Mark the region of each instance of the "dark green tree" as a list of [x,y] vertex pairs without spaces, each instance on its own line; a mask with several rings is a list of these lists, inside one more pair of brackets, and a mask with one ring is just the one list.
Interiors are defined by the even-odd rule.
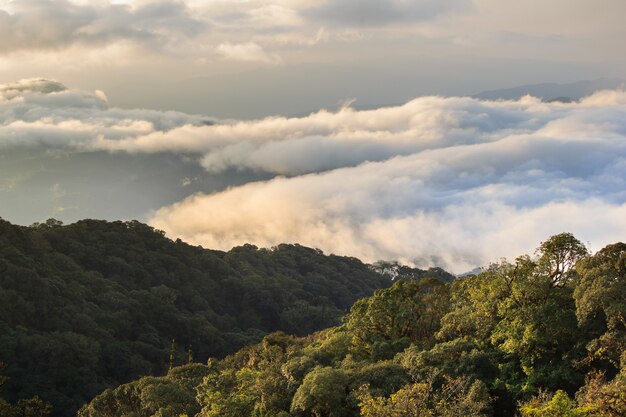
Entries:
[[576,304],[576,312],[580,325],[591,338],[587,346],[589,355],[588,362],[596,362],[605,370],[614,374],[620,365],[620,356],[626,349],[626,244],[622,243],[609,245],[594,255],[583,260],[578,264],[576,270],[581,278],[574,293]]

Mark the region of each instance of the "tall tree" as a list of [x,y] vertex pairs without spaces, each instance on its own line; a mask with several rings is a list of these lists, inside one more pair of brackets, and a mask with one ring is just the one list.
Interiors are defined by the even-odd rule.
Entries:
[[618,243],[607,246],[594,255],[581,261],[576,269],[581,278],[574,293],[576,304],[576,313],[580,324],[587,334],[593,336],[587,346],[589,354],[588,361],[603,362],[605,370],[615,373],[620,365],[620,356],[626,349],[626,244]]

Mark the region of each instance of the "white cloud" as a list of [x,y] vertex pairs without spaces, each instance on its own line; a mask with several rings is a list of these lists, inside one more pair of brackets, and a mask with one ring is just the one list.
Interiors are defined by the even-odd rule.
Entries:
[[[501,256],[513,257],[530,251],[550,234],[571,231],[597,248],[624,237],[626,227],[626,109],[620,98],[625,92],[601,92],[576,104],[548,104],[529,98],[514,102],[483,102],[462,98],[423,98],[410,103],[412,118],[388,108],[370,112],[344,111],[342,123],[328,114],[326,137],[310,138],[305,147],[298,137],[276,142],[292,152],[283,158],[275,148],[262,156],[264,163],[280,167],[295,159],[293,167],[315,160],[318,169],[328,163],[328,157],[336,154],[345,167],[325,172],[255,183],[208,195],[198,194],[171,206],[160,209],[152,217],[152,224],[174,236],[209,247],[227,248],[248,242],[268,247],[285,241],[314,246],[330,252],[355,256],[370,261],[393,258],[423,266],[436,264],[459,272],[496,260]],[[376,127],[379,134],[373,142],[392,155],[379,162],[358,162],[350,157],[350,148],[333,147],[335,152],[322,149],[345,129],[356,129],[362,134]],[[403,148],[397,146],[397,136],[414,139],[414,148],[401,157]],[[249,145],[243,142],[238,149],[245,156]],[[313,114],[309,122],[313,126],[321,114]],[[429,113],[426,109],[434,104],[438,111]],[[231,160],[238,152],[233,148]]]
[[604,118],[621,128],[622,107],[620,103],[626,93],[608,91],[590,97],[579,103],[566,104],[556,103],[548,104],[530,96],[518,101],[489,102],[468,98],[421,97],[399,106],[360,111],[345,106],[336,112],[320,111],[304,117],[269,117],[261,120],[225,122],[207,126],[180,126],[167,131],[159,131],[117,139],[104,138],[95,145],[101,149],[132,152],[181,152],[203,154],[202,163],[207,170],[218,173],[231,168],[248,169],[286,175],[296,175],[356,165],[366,161],[381,161],[399,155],[408,155],[427,150],[498,141],[509,136],[538,133],[559,135],[563,128],[570,137],[588,129],[596,129],[594,118]]
[[272,64],[276,64],[281,62],[280,56],[275,55],[271,55],[264,51],[264,50],[259,44],[252,42],[234,44],[227,42],[225,43],[221,43],[216,49],[218,53],[227,59],[238,61],[243,61],[260,62]]
[[[179,113],[111,108],[102,92],[89,93],[68,88],[57,82],[35,79],[0,86],[0,149],[28,147],[39,149],[61,148],[66,153],[102,150],[132,154],[169,153],[189,155],[218,178],[235,168],[288,176],[234,187],[214,194],[196,194],[153,213],[151,224],[189,242],[225,249],[247,242],[265,246],[292,241],[367,260],[396,259],[424,266],[436,264],[461,272],[504,256],[512,257],[530,251],[550,234],[569,230],[597,249],[626,235],[626,91],[602,91],[575,103],[545,103],[529,96],[516,101],[485,101],[464,97],[420,97],[400,106],[358,111],[346,106],[335,112],[321,110],[304,117],[271,117],[259,120],[208,122],[206,118]],[[191,187],[195,178],[180,176],[175,183]]]
[[[427,161],[410,158],[414,160],[395,160],[322,174],[252,184],[211,195],[196,195],[156,212],[151,221],[154,226],[167,231],[169,235],[208,247],[227,248],[249,242],[262,246],[270,246],[283,242],[294,242],[321,248],[328,252],[354,256],[370,261],[381,259],[397,259],[423,266],[438,264],[459,273],[496,260],[501,256],[512,257],[531,250],[550,234],[571,231],[598,249],[602,245],[622,239],[626,231],[624,195],[604,197],[603,188],[611,184],[624,189],[624,166],[620,172],[621,177],[602,183],[603,172],[593,179],[563,178],[558,172],[542,172],[536,168],[495,176],[492,167],[486,166],[471,173],[447,174],[448,166],[422,167]],[[423,173],[432,169],[437,175]],[[490,175],[492,183],[483,183]]]
[[208,122],[207,118],[174,112],[162,112],[146,110],[129,110],[110,108],[105,93],[98,90],[92,93],[67,88],[59,82],[43,79],[27,79],[12,83],[0,85],[0,149],[5,148],[43,146],[71,150],[93,150],[100,139],[105,138],[110,140],[147,135],[156,131],[165,131],[184,125],[202,125]]
[[0,98],[4,101],[15,99],[25,94],[32,93],[48,94],[51,93],[64,91],[68,89],[62,84],[53,80],[39,79],[25,79],[12,83],[0,85]]
[[132,40],[136,42],[158,48],[182,38],[192,37],[208,29],[208,23],[195,18],[184,2],[169,0],[161,0],[133,5],[102,2],[96,5],[90,4],[79,4],[64,0],[16,0],[0,6],[0,53],[4,53],[30,49],[41,50],[65,48],[74,44],[100,45],[116,42],[120,40]]

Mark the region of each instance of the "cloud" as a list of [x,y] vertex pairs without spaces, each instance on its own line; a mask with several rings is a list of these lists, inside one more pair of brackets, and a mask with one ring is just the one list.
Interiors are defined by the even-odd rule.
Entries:
[[280,63],[281,61],[280,57],[276,55],[271,55],[264,51],[262,47],[259,44],[252,42],[237,44],[232,44],[227,42],[225,43],[221,43],[217,48],[217,52],[222,56],[227,59],[238,61],[245,61],[260,62],[272,64]]
[[[335,112],[323,110],[304,117],[272,117],[250,121],[226,121],[212,125],[180,126],[167,131],[160,131],[118,139],[104,138],[94,145],[104,150],[134,152],[180,152],[200,154],[203,166],[210,172],[218,173],[232,168],[253,170],[285,175],[297,175],[357,165],[367,161],[382,161],[395,156],[410,155],[422,151],[495,141],[514,134],[532,134],[542,129],[560,126],[587,126],[587,117],[608,117],[615,112],[619,117],[621,109],[619,102],[625,96],[623,92],[607,92],[589,97],[579,104],[545,103],[536,98],[526,97],[519,101],[482,101],[466,97],[447,98],[439,97],[420,97],[400,106],[358,111],[346,106]],[[602,100],[607,106],[597,106]]]
[[61,186],[61,185],[57,183],[53,184],[53,185],[50,190],[52,194],[55,199],[59,199],[65,196],[66,192],[65,191]]
[[[334,112],[323,110],[301,117],[274,117],[245,121],[230,120],[220,121],[182,113],[111,108],[104,93],[74,90],[52,80],[32,79],[0,86],[0,149],[61,149],[64,153],[102,151],[137,159],[144,154],[173,154],[200,165],[225,184],[220,193],[195,194],[153,212],[150,223],[171,235],[197,244],[224,249],[247,242],[267,247],[284,242],[296,242],[339,254],[356,256],[365,260],[396,259],[422,266],[441,265],[459,273],[498,259],[532,251],[537,244],[551,234],[569,230],[596,249],[624,237],[626,226],[626,91],[603,91],[573,103],[546,103],[532,96],[513,101],[487,101],[465,97],[419,97],[403,105],[361,111],[345,106]],[[259,171],[248,178],[275,178],[228,187],[228,176],[237,171]],[[176,189],[197,192],[195,172],[176,178]],[[0,187],[15,188],[8,183]]]
[[[412,118],[400,117],[407,109],[397,112],[385,109],[365,113],[359,122],[327,124],[334,127],[319,143],[327,143],[345,127],[360,126],[360,131],[385,126],[377,138],[381,143],[392,142],[399,135],[407,138],[419,132],[415,142],[426,142],[428,146],[417,146],[405,155],[398,154],[377,162],[357,163],[345,155],[343,167],[324,172],[253,183],[208,195],[198,194],[155,212],[150,223],[171,235],[209,247],[227,248],[249,242],[266,247],[283,242],[296,242],[340,254],[356,256],[366,260],[396,259],[422,266],[437,264],[459,272],[496,260],[501,256],[512,257],[532,251],[537,244],[551,234],[569,230],[598,249],[603,245],[623,238],[626,228],[626,110],[623,101],[626,92],[599,92],[577,104],[547,104],[531,98],[508,102],[487,102],[463,98],[423,98],[411,102]],[[300,147],[298,138],[285,140],[285,144],[295,141],[290,158],[297,158],[295,163],[316,160],[320,166],[331,152],[320,152],[318,148]],[[439,111],[431,113],[426,110],[434,103]]]
[[43,146],[71,151],[95,150],[97,142],[103,137],[111,140],[146,135],[156,131],[165,131],[182,126],[203,125],[210,122],[206,117],[194,116],[176,112],[164,112],[136,109],[119,109],[110,107],[105,94],[98,90],[92,93],[68,88],[57,81],[37,78],[0,85],[0,149],[37,147]]
[[345,0],[340,1],[328,0],[321,5],[313,7],[305,11],[306,15],[324,22],[342,26],[375,26],[406,22],[430,20],[446,12],[467,9],[470,2],[463,0]]
[[78,4],[65,0],[15,0],[0,7],[0,54],[24,50],[52,50],[69,47],[74,44],[100,45],[121,40],[129,40],[156,48],[169,44],[180,38],[186,38],[195,36],[208,28],[208,22],[195,18],[183,1],[163,0],[133,5],[101,2],[97,5],[88,4]]
[[46,94],[64,91],[68,89],[61,83],[52,80],[42,79],[25,79],[12,83],[0,85],[0,98],[3,100],[10,100],[28,93],[37,93]]

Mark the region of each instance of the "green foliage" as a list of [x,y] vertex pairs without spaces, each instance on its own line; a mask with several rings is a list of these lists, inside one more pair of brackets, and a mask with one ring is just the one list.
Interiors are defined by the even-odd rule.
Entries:
[[425,347],[429,346],[434,342],[433,334],[439,329],[441,317],[448,311],[448,297],[447,288],[441,281],[430,279],[422,279],[408,282],[400,281],[387,290],[377,291],[372,297],[360,300],[355,303],[346,319],[346,325],[352,336],[352,353],[358,356],[374,359],[389,359],[412,343]]
[[592,417],[620,417],[626,415],[626,350],[622,348],[622,362],[619,374],[611,380],[607,381],[603,372],[592,372],[588,377],[585,386],[580,389],[576,396],[578,404]]
[[[623,244],[612,245],[589,257],[584,246],[569,234],[560,234],[542,243],[535,258],[521,256],[512,263],[502,261],[478,274],[445,284],[439,279],[412,277],[406,269],[401,280],[398,265],[378,263],[374,268],[396,279],[394,285],[354,304],[343,325],[302,338],[276,334],[267,335],[260,344],[247,347],[220,361],[211,362],[210,371],[196,390],[201,410],[198,417],[219,416],[245,417],[278,416],[306,417],[503,416],[615,417],[626,415],[626,383],[623,314],[626,302],[622,285],[625,269]],[[614,363],[623,364],[619,372]],[[592,354],[595,360],[584,360]]]
[[[625,290],[626,244],[612,244],[591,257],[581,243],[568,233],[557,235],[540,244],[535,257],[520,256],[513,262],[501,261],[478,274],[449,282],[396,264],[379,263],[372,268],[395,280],[394,284],[354,303],[341,325],[301,337],[280,332],[266,333],[283,325],[289,330],[317,328],[308,321],[325,321],[350,304],[346,295],[375,287],[367,278],[372,270],[349,258],[324,257],[317,251],[296,246],[283,246],[266,251],[248,245],[223,254],[171,242],[153,230],[151,245],[161,245],[158,256],[139,257],[135,266],[123,252],[107,259],[119,276],[94,267],[103,260],[64,251],[50,264],[43,250],[40,265],[64,265],[66,269],[54,269],[61,277],[75,272],[76,282],[68,280],[73,291],[64,291],[54,273],[48,302],[55,304],[55,294],[77,293],[74,300],[87,299],[94,312],[100,312],[99,295],[107,293],[107,314],[87,314],[79,308],[72,313],[83,327],[37,329],[18,322],[3,325],[7,331],[0,336],[0,352],[17,352],[26,347],[58,368],[70,384],[89,384],[88,370],[105,363],[123,376],[152,366],[157,357],[165,368],[172,338],[178,346],[190,347],[204,359],[216,343],[250,344],[221,359],[209,359],[208,364],[174,367],[165,377],[146,377],[104,392],[79,411],[79,417],[336,417],[481,416],[614,417],[626,415]],[[67,227],[52,223],[36,226],[34,237],[20,228],[23,238],[5,251],[3,268],[21,268],[20,280],[9,274],[2,278],[21,297],[20,284],[38,282],[43,275],[19,246],[50,248],[51,234],[63,232]],[[79,329],[93,329],[120,337],[126,344],[93,343],[97,334]],[[5,296],[16,309],[28,313],[30,304]],[[352,268],[365,274],[354,288],[349,277]],[[16,354],[6,371],[24,366]],[[130,308],[140,311],[141,323],[124,311]],[[75,265],[82,271],[89,261],[88,279],[76,272]],[[91,293],[85,281],[97,284],[99,293]],[[15,407],[0,400],[0,413]],[[125,250],[136,251],[144,237]],[[325,281],[325,276],[338,280],[336,287]],[[138,270],[151,262],[157,263],[142,273]],[[62,362],[71,363],[71,372],[62,368]],[[37,286],[38,298],[47,293]],[[3,324],[16,318],[6,314]],[[184,279],[174,279],[182,270]],[[42,348],[49,337],[49,349]],[[227,299],[212,298],[215,293]]]
[[[494,387],[499,386],[515,396],[536,393],[540,388],[551,389],[564,388],[571,391],[582,382],[582,374],[572,366],[574,361],[579,358],[583,350],[582,336],[577,323],[573,297],[575,273],[572,269],[572,260],[578,259],[586,253],[583,246],[572,241],[569,234],[562,234],[554,237],[543,243],[538,250],[540,257],[536,262],[527,256],[520,256],[513,265],[505,261],[492,266],[481,275],[465,279],[452,287],[452,309],[442,320],[442,327],[438,336],[442,342],[457,342],[448,346],[467,346],[457,356],[456,367],[462,369],[470,364],[461,365],[471,356],[478,358],[472,350],[478,350],[498,363],[499,375],[493,380]],[[476,376],[487,377],[493,370],[485,374],[476,369]],[[448,357],[447,369],[453,359]]]
[[520,412],[522,417],[584,417],[588,415],[586,411],[578,409],[574,401],[570,399],[564,391],[559,390],[552,396],[543,394],[536,397],[526,403],[521,405]]
[[291,411],[303,416],[324,417],[342,417],[350,415],[350,411],[347,409],[346,398],[349,380],[348,376],[344,370],[328,367],[316,367],[306,375],[302,384],[295,393],[291,405]]
[[287,366],[289,359],[299,355],[304,341],[281,333],[267,335],[260,344],[246,348],[218,363],[213,363],[211,370],[197,389],[198,393],[197,398],[202,407],[199,416],[268,416],[279,415],[289,410],[291,398],[301,380],[294,372],[294,368]]
[[360,416],[365,417],[459,417],[474,416],[478,417],[490,415],[490,400],[488,392],[484,384],[477,380],[473,382],[464,378],[449,379],[438,388],[428,383],[417,383],[409,385],[393,394],[389,398],[381,397],[374,397],[370,394],[368,386],[363,386],[360,390],[358,396],[360,400]]
[[502,277],[510,291],[498,304],[499,319],[493,330],[491,337],[493,345],[505,353],[515,355],[526,377],[521,386],[522,391],[531,393],[542,387],[550,389],[562,388],[571,389],[582,380],[582,376],[572,369],[572,360],[578,357],[582,351],[572,295],[573,289],[568,286],[552,286],[553,279],[550,274],[544,275],[537,263],[533,263],[526,258],[518,259],[513,271],[505,270]]
[[553,285],[561,286],[566,285],[576,278],[576,272],[574,268],[577,262],[589,255],[587,248],[577,239],[570,233],[562,233],[551,237],[540,245],[536,252],[540,255],[538,263],[542,273],[550,277]]
[[577,266],[576,270],[580,276],[580,280],[575,290],[576,312],[581,327],[588,333],[594,336],[587,346],[589,354],[588,361],[599,362],[604,369],[613,373],[619,367],[620,351],[626,344],[626,243],[617,243],[606,247],[593,256],[583,260]]
[[114,389],[107,389],[87,405],[83,406],[76,416],[81,417],[117,417],[121,416],[136,417],[178,417],[182,414],[193,415],[199,411],[199,407],[196,401],[194,389],[203,379],[209,371],[206,366],[198,364],[192,364],[173,369],[164,377],[145,377],[131,383],[122,385]]
[[[22,399],[18,401],[16,405],[12,405],[4,399],[0,398],[0,416],[5,417],[48,417],[52,410],[52,406],[39,398],[38,395],[34,397],[26,400]],[[8,380],[8,378],[1,374],[0,375],[0,394],[3,386]],[[3,372],[6,366],[4,363],[0,362],[0,372]]]
[[321,251],[296,245],[283,245],[270,249],[259,249],[249,244],[223,253],[168,240],[162,232],[138,222],[112,222],[85,220],[66,226],[52,219],[44,223],[22,228],[0,220],[0,360],[7,363],[6,375],[11,378],[4,386],[5,397],[11,402],[39,395],[54,405],[56,416],[71,416],[80,406],[107,388],[147,375],[162,375],[169,367],[172,338],[177,341],[172,361],[174,365],[188,363],[188,350],[193,350],[194,360],[204,362],[210,357],[223,357],[260,340],[271,331],[282,330],[301,335],[338,324],[354,301],[390,284],[389,280],[354,258],[324,255]]

